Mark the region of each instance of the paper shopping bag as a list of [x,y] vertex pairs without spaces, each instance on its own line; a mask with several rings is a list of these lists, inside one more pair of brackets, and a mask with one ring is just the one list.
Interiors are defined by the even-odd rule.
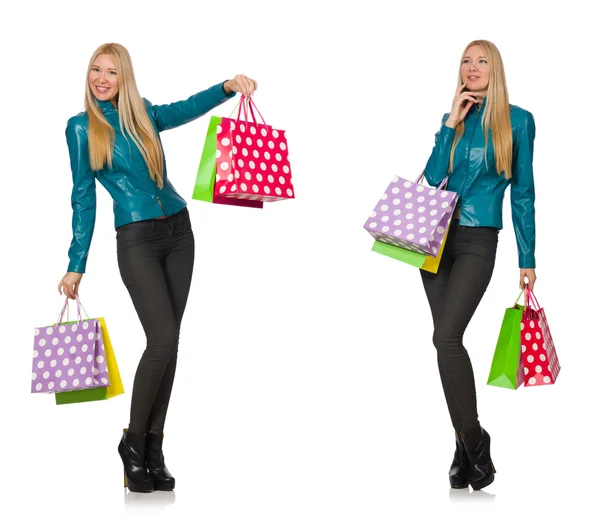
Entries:
[[53,325],[35,328],[31,388],[31,393],[46,393],[67,392],[77,390],[85,390],[104,385],[109,386],[109,380],[101,328],[99,319],[91,319],[83,320],[81,313],[81,304],[77,296],[78,317],[77,321],[61,322],[68,304],[67,297],[57,323]]
[[[284,130],[274,128],[264,122],[259,124],[255,117],[254,110],[261,116],[251,97],[241,101],[237,119],[223,118],[217,129],[216,172],[214,198],[233,198],[252,201],[271,202],[295,198],[287,140]],[[244,109],[246,120],[240,119],[242,105]],[[251,119],[248,118],[248,111],[251,115]]]
[[106,357],[106,363],[108,371],[110,385],[92,389],[79,391],[63,392],[55,394],[55,401],[57,405],[109,399],[124,393],[124,390],[117,362],[112,344],[107,328],[104,317],[98,317],[99,320],[103,338]]
[[448,177],[436,188],[422,185],[423,172],[417,179],[413,182],[395,176],[363,226],[376,240],[408,250],[422,254],[437,257],[444,237],[448,230],[459,196],[454,192],[443,189],[447,183]]
[[520,335],[521,327],[521,323],[524,306],[517,304],[518,298],[513,307],[506,309],[500,330],[487,382],[488,385],[506,388],[516,390],[523,382],[524,370],[521,355],[521,339]]
[[221,117],[212,116],[210,120],[205,140],[203,151],[197,173],[196,180],[192,196],[193,199],[210,203],[232,205],[245,207],[262,208],[262,202],[254,200],[248,200],[223,197],[214,198],[214,191],[216,172],[217,148],[217,131],[222,121]]
[[557,354],[544,309],[540,307],[530,288],[526,284],[525,293],[525,308],[523,314],[521,326],[521,342],[524,368],[525,382],[525,387],[554,384],[561,369]]

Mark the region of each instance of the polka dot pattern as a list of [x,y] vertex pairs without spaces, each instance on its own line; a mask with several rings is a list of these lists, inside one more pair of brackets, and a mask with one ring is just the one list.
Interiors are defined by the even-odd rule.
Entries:
[[[102,333],[99,320],[88,320],[84,322],[71,322],[57,326],[42,327],[34,329],[34,341],[31,388],[31,393],[51,393],[87,389],[91,385],[96,386],[101,383],[108,384],[108,372],[106,364]],[[83,362],[87,362],[95,362],[94,367],[75,365]]]
[[[237,121],[223,117],[217,135],[217,149],[216,172],[214,195],[219,196],[240,199],[256,200],[267,202],[295,198],[288,155],[287,141],[283,130],[275,130],[269,126],[243,121]],[[230,151],[234,154],[240,153],[244,156],[252,156],[251,159],[231,158]],[[266,172],[268,181],[279,185],[276,189],[264,182]],[[230,176],[235,171],[234,178]]]
[[[375,207],[364,227],[376,240],[419,253],[437,257],[440,248],[451,219],[458,197],[457,193],[420,185],[399,177],[395,176]],[[441,211],[438,206],[443,199],[448,209]],[[390,232],[389,227],[394,227],[394,231]]]
[[537,310],[530,306],[524,310],[521,328],[522,360],[529,365],[524,370],[524,386],[530,386],[554,384],[561,367],[558,358],[545,313],[543,308]]

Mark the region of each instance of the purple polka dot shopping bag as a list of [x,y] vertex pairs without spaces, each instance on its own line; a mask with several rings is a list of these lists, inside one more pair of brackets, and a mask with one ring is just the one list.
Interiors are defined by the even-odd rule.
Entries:
[[31,393],[51,393],[90,389],[110,385],[101,327],[98,319],[82,319],[79,297],[77,297],[77,306],[78,320],[62,322],[63,317],[68,305],[68,298],[66,299],[57,324],[34,328],[34,341],[32,370]]
[[448,177],[436,188],[421,184],[425,173],[421,173],[414,182],[395,176],[364,225],[365,230],[378,241],[425,255],[437,257],[439,253],[458,201],[458,194],[444,189],[448,181]]

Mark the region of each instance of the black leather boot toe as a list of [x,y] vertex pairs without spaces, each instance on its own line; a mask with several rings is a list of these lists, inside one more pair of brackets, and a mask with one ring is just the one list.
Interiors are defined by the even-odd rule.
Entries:
[[482,427],[478,427],[470,430],[461,432],[461,437],[466,450],[469,462],[469,482],[474,490],[480,490],[491,484],[494,480],[496,471],[491,458],[490,449],[491,439],[488,433]]
[[173,490],[175,486],[175,479],[171,474],[165,465],[164,456],[162,450],[162,446],[164,434],[146,433],[146,466],[152,478],[155,490],[168,491]]

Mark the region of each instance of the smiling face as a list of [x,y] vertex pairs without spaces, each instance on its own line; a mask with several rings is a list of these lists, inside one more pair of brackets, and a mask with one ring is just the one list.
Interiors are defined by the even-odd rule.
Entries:
[[468,48],[463,57],[460,70],[462,82],[467,82],[467,88],[472,91],[481,91],[485,92],[488,88],[490,76],[488,64],[488,58],[483,48],[477,44]]
[[116,66],[113,57],[108,54],[99,54],[95,60],[89,72],[88,84],[95,98],[101,101],[107,101],[112,100],[115,104],[119,89]]

